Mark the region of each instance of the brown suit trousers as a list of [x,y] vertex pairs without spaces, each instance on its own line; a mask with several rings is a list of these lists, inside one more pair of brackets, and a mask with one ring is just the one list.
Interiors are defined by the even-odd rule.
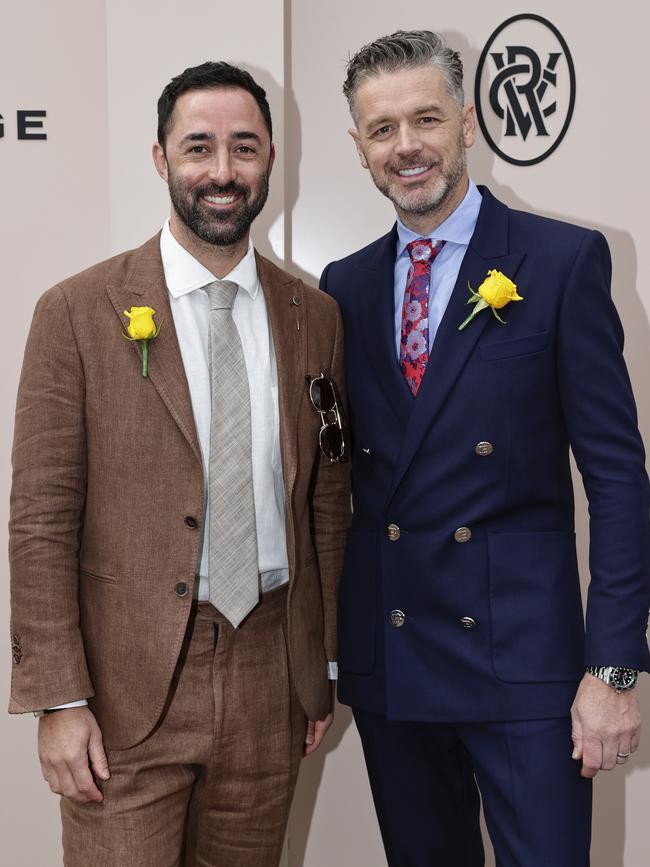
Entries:
[[286,586],[264,596],[262,602],[236,631],[208,602],[195,606],[164,716],[154,732],[140,744],[125,750],[108,750],[111,779],[102,783],[103,803],[80,805],[62,798],[64,867],[276,867],[281,853],[286,822],[304,744],[306,719],[290,677],[286,644]]

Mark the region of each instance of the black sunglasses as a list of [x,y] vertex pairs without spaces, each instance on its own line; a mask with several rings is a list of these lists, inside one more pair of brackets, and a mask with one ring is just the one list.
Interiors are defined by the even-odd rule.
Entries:
[[306,381],[309,387],[309,396],[312,404],[321,417],[322,424],[319,434],[319,445],[323,453],[332,462],[340,462],[346,460],[342,415],[340,404],[340,398],[335,382],[321,372],[317,377],[305,376]]

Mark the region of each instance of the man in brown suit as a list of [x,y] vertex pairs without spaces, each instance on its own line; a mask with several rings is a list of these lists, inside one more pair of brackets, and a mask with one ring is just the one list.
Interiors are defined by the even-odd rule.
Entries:
[[154,163],[171,190],[171,218],[157,237],[50,289],[38,303],[28,341],[18,397],[14,446],[11,533],[13,679],[10,712],[39,714],[39,755],[45,779],[61,799],[65,864],[99,867],[273,867],[278,863],[300,757],[316,749],[331,721],[332,698],[327,665],[335,660],[335,595],[349,513],[349,487],[334,382],[343,385],[342,332],[338,308],[329,297],[305,286],[256,253],[249,241],[249,226],[265,203],[274,154],[270,113],[264,92],[246,72],[224,63],[205,63],[174,78],[161,95]]

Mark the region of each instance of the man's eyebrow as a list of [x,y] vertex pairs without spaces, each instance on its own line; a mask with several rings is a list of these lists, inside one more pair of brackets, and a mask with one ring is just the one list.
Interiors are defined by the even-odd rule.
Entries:
[[216,136],[212,133],[202,132],[193,132],[188,134],[181,139],[180,144],[182,145],[187,142],[192,141],[212,141],[216,140]]
[[[442,111],[441,107],[439,103],[433,102],[415,108],[409,113],[417,116],[430,113],[434,114]],[[379,115],[375,117],[370,117],[366,123],[367,128],[381,126],[393,122],[394,117],[383,115]]]
[[[180,140],[180,145],[190,142],[215,141],[217,137],[214,133],[202,132],[190,132]],[[247,140],[253,140],[261,145],[261,138],[256,132],[245,130],[233,132],[230,136],[231,139],[236,141]]]
[[245,140],[252,139],[261,145],[261,140],[260,136],[256,133],[251,131],[243,130],[232,133],[230,137],[235,140]]

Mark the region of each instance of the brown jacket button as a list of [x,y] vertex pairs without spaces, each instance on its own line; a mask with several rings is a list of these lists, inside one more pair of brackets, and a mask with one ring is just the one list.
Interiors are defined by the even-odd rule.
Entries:
[[196,518],[192,516],[186,516],[184,520],[186,526],[192,529],[196,529],[198,526],[198,522]]
[[175,588],[175,592],[178,597],[184,597],[188,594],[189,590],[188,585],[184,582],[177,583]]
[[460,527],[455,531],[454,536],[455,540],[460,543],[464,543],[470,540],[472,535],[471,530],[467,527]]
[[494,450],[493,445],[489,442],[483,441],[476,444],[475,451],[478,456],[488,456],[492,454]]

